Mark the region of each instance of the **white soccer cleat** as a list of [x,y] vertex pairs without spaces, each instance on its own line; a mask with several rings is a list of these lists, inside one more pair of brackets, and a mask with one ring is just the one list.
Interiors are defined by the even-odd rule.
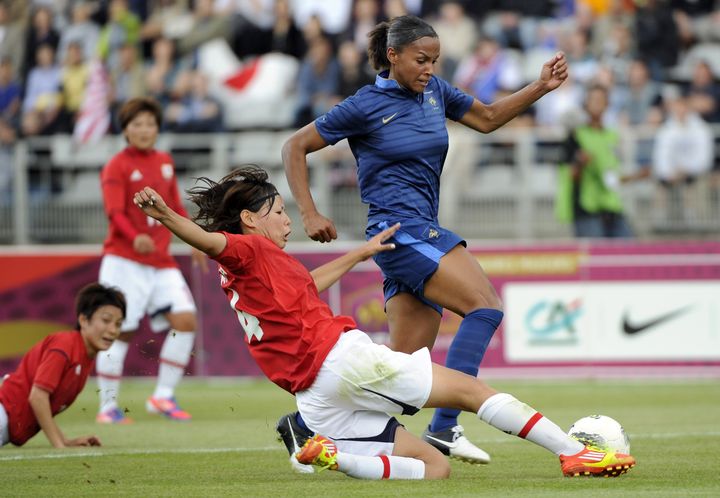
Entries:
[[488,453],[471,443],[463,434],[464,429],[461,425],[457,425],[449,429],[442,431],[434,432],[430,432],[428,427],[422,435],[422,439],[438,449],[444,454],[456,459],[473,464],[486,464],[490,462],[490,457]]

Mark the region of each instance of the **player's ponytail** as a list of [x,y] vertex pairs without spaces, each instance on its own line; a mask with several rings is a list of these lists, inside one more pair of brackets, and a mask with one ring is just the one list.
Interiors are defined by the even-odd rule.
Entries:
[[387,43],[388,33],[390,25],[389,22],[381,22],[372,30],[368,34],[369,41],[367,51],[369,62],[375,70],[381,71],[389,68],[390,64],[387,55]]
[[198,207],[198,212],[192,219],[201,227],[210,232],[223,231],[236,234],[242,233],[242,226],[240,220],[240,213],[246,209],[252,212],[259,212],[267,203],[269,212],[278,193],[276,187],[268,181],[268,175],[266,171],[255,165],[245,165],[234,170],[217,182],[205,177],[198,178],[196,182],[204,184],[188,190],[190,200]]
[[415,16],[407,15],[393,18],[389,21],[379,23],[368,35],[369,40],[367,52],[369,61],[374,68],[379,71],[390,68],[390,63],[387,57],[387,51],[390,46],[399,53],[407,45],[421,38],[426,37],[438,38],[437,34],[429,23]]

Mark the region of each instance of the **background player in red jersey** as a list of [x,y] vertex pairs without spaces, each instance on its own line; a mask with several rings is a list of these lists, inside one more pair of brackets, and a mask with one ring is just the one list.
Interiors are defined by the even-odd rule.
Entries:
[[[99,281],[122,289],[127,299],[127,317],[123,325],[121,336],[106,353],[99,355],[97,360],[100,406],[96,420],[101,423],[127,423],[131,421],[118,406],[119,387],[129,343],[143,316],[147,314],[151,317],[151,328],[155,331],[170,329],[162,346],[157,384],[154,393],[146,402],[148,412],[162,414],[173,420],[189,420],[192,416],[179,408],[174,397],[175,388],[183,376],[193,348],[196,326],[196,308],[190,291],[169,249],[172,234],[163,226],[133,207],[132,200],[133,193],[142,186],[149,185],[162,194],[172,208],[183,216],[188,215],[181,203],[172,159],[169,154],[154,149],[162,119],[161,106],[151,98],[135,98],[126,102],[119,111],[119,119],[128,146],[112,158],[102,170],[101,181],[105,208],[109,221],[109,231],[104,246]],[[193,250],[193,261],[207,270],[205,255]]]
[[134,201],[144,213],[160,222],[181,238],[218,262],[221,284],[244,332],[251,355],[271,381],[296,396],[297,407],[311,430],[324,435],[311,438],[297,456],[299,461],[337,470],[358,478],[433,479],[449,477],[450,465],[439,449],[406,431],[390,413],[414,414],[422,407],[451,407],[468,411],[499,430],[531,441],[558,455],[564,475],[621,475],[636,463],[631,456],[584,446],[538,412],[507,393],[498,393],[475,377],[432,363],[427,346],[409,355],[372,342],[368,335],[357,329],[351,317],[335,316],[318,295],[356,265],[376,254],[396,248],[394,244],[384,243],[399,229],[399,223],[380,232],[363,245],[309,273],[301,263],[283,251],[291,231],[283,200],[262,169],[250,166],[232,172],[217,183],[203,177],[207,186],[191,189],[191,198],[198,207],[197,224],[174,212],[154,189],[146,187],[135,194]]
[[52,446],[58,448],[70,446],[101,446],[100,440],[94,434],[67,439],[53,418],[71,405],[84,386],[97,353],[108,349],[119,334],[126,309],[125,298],[119,290],[94,283],[81,288],[76,299],[77,330],[53,333],[35,345],[23,358],[16,371],[9,375],[0,386],[0,447],[9,442],[20,447],[42,429]]

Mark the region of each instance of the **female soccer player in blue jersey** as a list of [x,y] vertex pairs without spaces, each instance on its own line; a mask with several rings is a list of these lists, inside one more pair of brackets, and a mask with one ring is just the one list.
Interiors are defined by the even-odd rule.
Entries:
[[[321,117],[294,133],[283,146],[282,155],[289,184],[300,209],[305,230],[309,237],[320,242],[329,242],[338,236],[333,221],[318,212],[310,192],[306,155],[346,138],[356,159],[362,201],[369,205],[366,235],[371,237],[397,222],[402,224],[393,241],[398,249],[373,256],[384,274],[384,290],[392,349],[408,353],[433,345],[439,329],[442,309],[447,308],[464,317],[449,350],[446,363],[448,367],[476,376],[487,346],[503,317],[502,305],[490,281],[462,238],[438,225],[438,210],[440,177],[448,148],[447,117],[482,133],[489,133],[508,122],[545,94],[559,87],[568,76],[566,58],[560,52],[543,65],[539,78],[514,94],[488,105],[454,88],[433,74],[440,52],[440,41],[430,24],[414,16],[402,16],[379,24],[369,35],[368,55],[375,68],[381,71],[374,85],[365,86]],[[466,439],[457,421],[458,410],[438,409],[423,437],[446,454],[474,463],[488,463],[489,456]]]

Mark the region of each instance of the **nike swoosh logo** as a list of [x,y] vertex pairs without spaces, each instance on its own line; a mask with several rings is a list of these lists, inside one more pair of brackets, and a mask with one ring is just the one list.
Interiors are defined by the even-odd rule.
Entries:
[[398,113],[397,112],[392,115],[388,117],[382,119],[383,124],[386,124],[395,117]]
[[457,444],[456,442],[450,442],[443,440],[427,435],[424,436],[425,439],[430,439],[440,444],[445,447],[450,448],[454,448],[458,445]]
[[628,335],[632,335],[636,334],[670,320],[678,316],[687,312],[691,307],[687,306],[670,312],[650,320],[639,323],[633,323],[629,320],[627,312],[624,313],[623,318],[623,332]]

